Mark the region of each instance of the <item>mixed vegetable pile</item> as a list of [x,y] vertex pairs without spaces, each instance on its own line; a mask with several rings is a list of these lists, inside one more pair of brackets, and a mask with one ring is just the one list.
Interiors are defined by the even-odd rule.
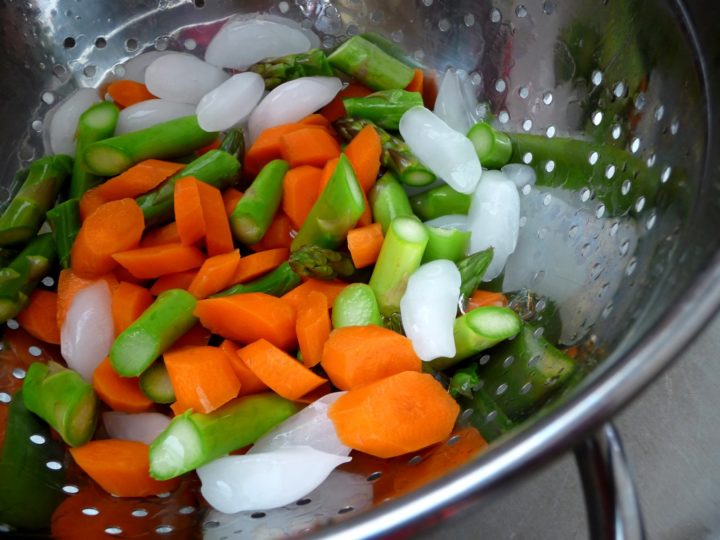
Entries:
[[[579,375],[575,361],[549,342],[558,339],[556,309],[527,290],[499,293],[506,261],[516,248],[520,225],[520,189],[536,182],[538,172],[518,159],[535,138],[498,132],[488,122],[468,122],[447,104],[463,98],[457,74],[448,71],[435,112],[432,73],[416,67],[392,44],[373,34],[355,35],[327,56],[306,30],[273,18],[230,18],[208,45],[204,60],[182,52],[144,53],[126,64],[126,77],[101,89],[83,89],[70,96],[48,117],[49,153],[18,174],[19,189],[0,218],[0,319],[16,319],[24,330],[45,343],[60,345],[63,362],[33,362],[13,403],[11,417],[41,418],[64,440],[75,462],[102,488],[117,497],[142,497],[175,490],[182,475],[197,471],[207,503],[224,512],[271,509],[300,500],[354,453],[392,459],[448,440],[462,407],[472,407],[476,427],[488,441],[511,428]],[[2,460],[12,460],[13,430],[9,428]],[[56,275],[56,290],[35,287],[48,275]],[[1,491],[18,503],[38,494]],[[533,151],[550,155],[558,148],[550,140]],[[476,361],[485,350],[493,351],[493,362]]]

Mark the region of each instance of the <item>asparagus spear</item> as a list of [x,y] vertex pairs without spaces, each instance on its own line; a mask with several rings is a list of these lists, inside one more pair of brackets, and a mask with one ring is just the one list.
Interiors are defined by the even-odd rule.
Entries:
[[114,176],[145,159],[154,158],[163,159],[181,156],[213,142],[217,137],[217,132],[206,132],[200,128],[196,116],[192,115],[165,122],[145,129],[117,136],[90,144],[79,159],[83,159],[85,167],[92,173],[105,176]]
[[372,43],[384,51],[384,52],[406,65],[415,68],[424,69],[425,67],[422,63],[418,62],[413,56],[408,54],[407,51],[381,34],[374,32],[368,32],[360,34],[362,38]]
[[174,418],[169,425],[156,439],[150,447],[150,474],[154,479],[165,480],[179,476],[228,453],[253,443],[273,427],[297,412],[299,408],[295,403],[272,393],[262,393],[239,398],[208,414],[192,413],[188,411]]
[[330,64],[337,69],[353,77],[366,86],[374,90],[402,89],[408,86],[414,75],[413,69],[397,60],[369,41],[360,36],[354,36],[339,47],[328,57]]
[[233,286],[212,296],[213,297],[219,297],[252,292],[260,292],[274,296],[280,297],[296,287],[301,283],[301,279],[299,275],[293,271],[289,263],[285,262],[269,273],[253,281]]
[[483,167],[491,169],[498,169],[509,162],[512,152],[512,144],[509,137],[504,133],[496,131],[487,122],[479,122],[470,129],[467,135],[474,147]]
[[28,174],[18,192],[4,211],[0,219],[0,246],[7,246],[27,242],[37,233],[45,218],[47,210],[53,206],[59,191],[72,169],[73,163],[71,157],[64,155],[45,156],[34,162],[29,168]]
[[469,209],[472,196],[460,193],[456,191],[448,185],[444,185],[438,187],[429,189],[410,198],[410,203],[413,211],[422,221],[427,221],[441,216],[453,214],[467,214]]
[[365,97],[345,98],[343,102],[347,116],[370,120],[383,129],[398,130],[400,119],[408,109],[418,106],[423,106],[423,101],[421,93],[395,89],[376,92]]
[[198,321],[193,314],[197,302],[194,296],[182,289],[173,289],[161,293],[150,307],[145,310],[142,315],[115,339],[110,351],[110,362],[117,373],[125,377],[137,377],[144,371],[166,350]]
[[26,408],[36,414],[57,431],[65,442],[71,446],[79,446],[89,441],[95,430],[98,411],[98,403],[91,384],[88,383],[76,372],[52,361],[45,364],[35,361],[28,370],[23,386],[23,397]]
[[220,145],[219,150],[226,152],[240,160],[243,158],[245,151],[245,140],[242,130],[236,129],[231,129],[226,132]]
[[344,140],[350,140],[367,125],[373,125],[379,134],[383,148],[382,159],[382,164],[394,174],[403,184],[414,186],[427,186],[436,180],[436,176],[415,157],[408,146],[401,138],[391,135],[386,131],[367,120],[361,119],[343,118],[334,123]]
[[409,277],[420,265],[428,240],[428,232],[424,225],[412,218],[399,217],[392,221],[385,238],[369,283],[377,298],[378,304],[382,315],[388,316],[399,312],[400,301],[405,291]]
[[173,205],[174,184],[180,178],[191,176],[201,181],[209,184],[222,190],[234,184],[239,177],[241,166],[237,158],[222,150],[211,150],[189,164],[175,175],[150,192],[137,198],[137,202],[144,214],[146,226],[156,225],[171,220],[174,212]]
[[282,197],[284,176],[290,165],[285,161],[277,159],[265,165],[235,207],[230,217],[230,224],[235,238],[246,245],[251,245],[260,241],[267,231],[278,208]]
[[458,262],[465,256],[470,238],[470,232],[456,229],[451,229],[432,227],[425,225],[428,232],[428,243],[425,250],[422,261],[423,263],[441,259],[446,259],[454,262]]
[[313,244],[306,244],[290,255],[289,263],[294,272],[303,277],[312,277],[323,280],[332,280],[336,278],[347,278],[353,275],[356,270],[349,255],[341,252],[320,247]]
[[345,154],[341,155],[335,170],[328,183],[313,206],[309,214],[291,245],[292,251],[296,251],[305,245],[312,244],[331,249],[336,249],[346,238],[348,231],[356,225],[364,210],[365,206],[363,193],[350,163]]
[[[82,114],[79,119],[76,134],[76,156],[82,156],[86,148],[92,143],[106,139],[113,136],[119,116],[119,108],[111,102],[104,101],[93,105]],[[84,168],[83,159],[75,159],[69,191],[69,198],[79,198],[89,189],[100,183],[101,179]]]
[[324,52],[319,49],[312,49],[304,53],[293,54],[258,63],[250,67],[249,71],[257,73],[263,77],[266,89],[270,90],[285,82],[308,76],[334,76],[333,70]]
[[62,268],[70,268],[70,254],[72,246],[81,226],[81,222],[78,199],[70,199],[55,206],[47,212],[47,219],[50,224],[57,249],[59,260]]
[[165,404],[173,403],[176,399],[173,387],[165,364],[161,361],[156,361],[139,376],[139,386],[144,395],[156,403]]
[[0,323],[16,316],[26,305],[30,294],[35,288],[39,282],[49,271],[56,258],[56,246],[51,234],[42,234],[33,239],[17,256],[7,267],[0,269]]
[[332,320],[333,328],[337,328],[349,326],[383,325],[376,297],[370,286],[362,283],[354,283],[344,288],[336,298],[332,307]]
[[380,223],[384,234],[386,234],[391,222],[397,217],[413,217],[414,215],[406,192],[395,178],[391,172],[386,172],[374,185],[369,194],[369,200],[371,207],[374,221]]
[[468,256],[462,259],[456,263],[461,276],[461,301],[463,302],[472,295],[472,294],[479,286],[492,260],[494,249],[488,247],[487,249]]

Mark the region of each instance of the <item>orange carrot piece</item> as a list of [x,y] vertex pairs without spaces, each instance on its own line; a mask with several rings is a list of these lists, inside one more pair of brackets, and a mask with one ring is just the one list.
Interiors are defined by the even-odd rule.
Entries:
[[165,244],[158,246],[148,247],[125,251],[113,255],[114,260],[127,269],[133,275],[138,278],[145,279],[157,278],[163,275],[181,272],[200,267],[205,259],[204,254],[195,247],[178,244]]
[[506,296],[503,293],[481,290],[476,290],[468,300],[466,312],[480,307],[489,306],[505,307],[508,306],[509,302]]
[[348,232],[347,239],[348,248],[353,262],[356,268],[363,268],[375,263],[378,257],[384,239],[381,225],[377,223],[353,229]]
[[328,394],[334,391],[334,390],[330,382],[325,382],[311,391],[306,394],[295,400],[296,402],[306,404],[310,404]]
[[57,293],[45,290],[39,289],[33,292],[26,307],[20,313],[17,317],[20,326],[32,336],[47,343],[56,344],[60,344],[60,332],[57,321],[57,309],[58,297]]
[[237,396],[240,389],[241,384],[224,352],[216,347],[203,346],[199,347],[188,347],[166,352],[163,356],[165,365],[176,396],[176,401],[181,404],[187,409],[191,408],[200,413],[208,413],[218,408]]
[[319,126],[324,128],[331,132],[333,131],[332,124],[326,117],[321,114],[316,113],[308,116],[300,120],[299,124],[307,126]]
[[275,392],[286,399],[295,400],[326,382],[326,379],[322,378],[300,363],[294,358],[264,339],[260,339],[238,350],[237,354],[253,373]]
[[115,439],[92,441],[82,446],[69,449],[74,460],[83,471],[107,492],[118,497],[145,497],[173,491],[179,486],[181,478],[176,478],[164,481],[158,481],[149,476],[149,446],[141,442]]
[[155,159],[148,159],[138,163],[117,176],[108,180],[97,188],[101,195],[108,201],[136,197],[153,189],[165,180],[185,167],[184,164],[177,163]]
[[306,302],[297,310],[296,331],[304,365],[309,368],[313,367],[322,361],[323,348],[331,332],[331,323],[327,298],[324,294],[314,291],[308,294]]
[[177,229],[181,244],[190,246],[195,244],[205,237],[206,231],[206,223],[202,205],[199,185],[200,183],[193,177],[185,177],[178,180],[175,184],[173,195],[174,199],[174,210]]
[[255,253],[241,258],[237,265],[231,284],[242,283],[249,281],[266,273],[274,269],[281,264],[289,259],[289,251],[287,248],[276,248]]
[[174,343],[169,350],[172,351],[190,347],[207,346],[209,343],[212,333],[200,324],[197,323]]
[[333,100],[319,112],[330,122],[334,122],[346,115],[346,113],[343,102],[343,98],[360,97],[364,97],[372,93],[372,90],[360,84],[354,83],[350,83],[345,89],[341,90]]
[[154,301],[152,294],[145,288],[135,284],[126,282],[120,282],[117,288],[113,291],[112,298],[112,313],[115,331],[116,335],[118,335],[134,322]]
[[189,292],[199,299],[203,299],[224,289],[231,285],[236,271],[237,266],[241,259],[238,249],[233,251],[206,259],[199,270],[188,288]]
[[176,221],[147,232],[143,237],[140,244],[141,247],[151,247],[171,243],[179,243],[181,242]]
[[[57,289],[58,296],[57,301],[57,326],[61,329],[75,294],[84,288],[94,283],[97,279],[87,279],[79,277],[70,269],[63,269],[59,275]],[[113,274],[106,274],[99,277],[107,282],[111,292],[118,286],[118,281]]]
[[145,84],[131,80],[118,80],[109,84],[106,90],[115,103],[121,108],[125,108],[140,102],[157,98],[148,89]]
[[333,330],[325,344],[322,356],[322,366],[334,385],[343,390],[349,390],[390,376],[403,371],[421,371],[422,363],[415,352],[409,339],[395,332],[379,326],[369,325],[370,326],[343,327]]
[[207,252],[209,256],[215,256],[231,252],[234,248],[233,240],[228,217],[226,213],[223,199],[220,190],[215,187],[203,182],[198,182],[198,187],[202,209],[203,217],[205,224],[205,240]]
[[195,316],[199,318],[201,324],[220,336],[247,344],[260,339],[266,339],[275,345],[287,351],[295,346],[297,341],[295,332],[296,312],[294,308],[280,299],[263,293],[246,293],[229,296],[214,298],[199,301],[195,310]]
[[313,127],[307,127],[282,136],[280,142],[282,158],[289,163],[292,168],[305,165],[321,167],[329,160],[340,156],[340,147],[336,139],[331,136],[327,131]]
[[283,211],[276,212],[276,214],[267,232],[259,243],[249,246],[255,251],[260,251],[283,248],[288,249],[290,248],[295,230],[290,219]]
[[459,405],[431,375],[410,371],[405,371],[349,391],[329,407],[329,415],[341,441],[352,448],[377,457],[388,458],[419,450],[430,445],[444,441],[450,435],[459,412]]
[[222,193],[223,201],[225,206],[226,214],[229,217],[233,212],[237,204],[242,197],[244,193],[234,188],[228,188]]
[[290,220],[296,229],[300,228],[310,212],[319,195],[320,184],[323,172],[322,169],[310,166],[302,166],[289,170],[286,174],[283,181],[283,189],[282,204],[283,210]]
[[76,238],[71,250],[71,265],[74,272],[81,277],[97,277],[113,270],[116,265],[113,255],[119,252],[130,250],[138,246],[144,229],[144,218],[142,210],[133,199],[128,198],[103,204],[84,221]]
[[326,296],[328,305],[332,306],[337,296],[348,284],[338,280],[330,281],[317,280],[311,278],[281,297],[281,300],[285,302],[297,310],[306,302],[309,294],[314,291],[320,292]]
[[155,296],[157,296],[166,290],[177,289],[183,289],[187,290],[198,272],[195,269],[181,272],[163,275],[157,279],[150,289],[150,293]]
[[246,172],[252,176],[257,175],[262,168],[272,160],[281,158],[281,137],[296,130],[309,128],[322,129],[326,129],[323,125],[319,125],[311,123],[290,123],[266,129],[259,136],[245,154],[244,163],[244,168]]
[[323,169],[320,185],[319,193],[322,193],[327,185],[335,170],[339,161],[339,158],[335,158],[328,161],[325,165]]
[[364,192],[368,192],[375,183],[379,172],[381,163],[382,145],[376,129],[372,126],[368,125],[361,130],[350,142],[344,150],[344,152],[351,164],[356,175],[358,181]]
[[251,371],[237,353],[240,348],[233,342],[229,340],[225,340],[220,344],[220,349],[225,353],[241,384],[239,396],[253,394],[269,390],[268,386]]
[[435,73],[433,71],[432,73],[424,74],[422,90],[423,100],[425,107],[431,110],[434,108],[438,93],[438,85]]
[[102,205],[108,202],[97,187],[95,187],[85,192],[80,199],[79,204],[79,209],[81,218],[83,221],[97,209]]
[[109,358],[105,358],[98,366],[93,373],[93,387],[98,396],[109,406],[114,410],[123,412],[134,413],[144,412],[153,406],[153,402],[140,390],[138,378],[130,378],[122,377],[115,372],[110,363]]
[[418,68],[415,68],[413,78],[410,83],[406,86],[405,90],[409,92],[417,92],[422,93],[423,89],[424,81],[424,71]]

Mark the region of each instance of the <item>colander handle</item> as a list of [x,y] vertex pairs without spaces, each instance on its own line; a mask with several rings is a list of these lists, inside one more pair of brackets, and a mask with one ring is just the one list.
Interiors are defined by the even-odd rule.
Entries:
[[591,540],[642,540],[646,537],[640,505],[619,434],[614,425],[608,422],[593,435],[589,437],[575,448],[575,456],[582,482],[586,505]]

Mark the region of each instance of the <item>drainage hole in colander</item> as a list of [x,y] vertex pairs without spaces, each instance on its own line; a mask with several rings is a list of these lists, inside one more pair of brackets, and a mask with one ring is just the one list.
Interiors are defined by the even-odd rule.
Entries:
[[100,511],[97,508],[93,507],[86,507],[81,510],[82,514],[86,515],[87,516],[95,516],[99,515]]
[[105,48],[107,44],[107,40],[103,37],[97,37],[95,41],[95,47],[99,49]]
[[503,383],[499,385],[496,390],[496,395],[499,396],[503,394],[507,391],[508,387],[509,386],[505,383]]
[[170,44],[170,40],[171,41],[169,36],[159,36],[155,41],[155,48],[159,51],[163,51],[167,49]]
[[418,464],[422,461],[422,457],[418,455],[417,455],[413,457],[408,461],[409,466],[410,465],[414,465]]
[[42,121],[38,119],[39,120],[34,120],[31,124],[32,129],[37,132],[41,132],[43,127],[43,123]]
[[155,532],[159,534],[167,534],[171,533],[175,529],[170,525],[161,525],[155,528]]
[[599,70],[594,70],[591,76],[591,81],[593,85],[598,86],[602,83],[603,77],[603,72]]
[[91,78],[95,77],[97,70],[96,66],[91,64],[86,66],[85,66],[83,70],[83,73],[86,78]]
[[447,444],[448,446],[452,446],[458,443],[460,439],[460,436],[458,435],[454,435],[448,439]]
[[140,517],[145,517],[148,515],[148,511],[145,509],[139,508],[141,509],[136,509],[131,512],[132,517],[137,517],[142,518]]
[[133,52],[137,50],[139,45],[138,40],[134,38],[128,38],[125,43],[125,47],[128,52]]
[[11,402],[12,398],[9,394],[4,392],[0,392],[0,403],[2,403],[7,404]]
[[533,154],[531,152],[527,152],[523,155],[522,159],[524,163],[530,165],[528,164],[532,163],[533,158]]
[[76,44],[76,40],[73,37],[69,36],[64,39],[63,44],[64,48],[69,49],[74,48]]
[[510,121],[510,117],[509,113],[505,110],[501,110],[498,115],[498,121],[502,124],[506,124]]
[[57,78],[62,79],[66,76],[67,72],[66,68],[60,64],[56,64],[53,68],[53,73]]
[[45,437],[39,434],[34,434],[29,437],[29,439],[33,444],[40,445],[44,444],[46,441]]
[[366,480],[369,482],[374,482],[378,480],[382,477],[382,472],[378,471],[376,471],[367,476]]
[[266,517],[266,513],[262,512],[253,512],[250,517],[254,519],[260,519]]
[[520,390],[521,394],[528,394],[532,388],[532,383],[530,383],[528,382],[523,385]]
[[309,503],[313,501],[309,498],[301,498],[303,499],[299,499],[296,503],[296,505],[301,506],[309,504]]
[[220,523],[217,521],[208,521],[203,524],[203,527],[208,529],[220,527]]
[[57,471],[62,469],[62,465],[60,462],[56,461],[49,461],[45,464],[48,469]]
[[19,328],[19,324],[16,320],[12,319],[9,319],[6,324],[9,329],[16,330]]
[[113,527],[107,527],[104,531],[106,534],[111,535],[117,535],[122,534],[123,530],[119,527],[111,526]]
[[195,7],[199,8],[203,8],[205,5],[205,0],[195,0],[194,3]]
[[485,365],[490,360],[490,356],[488,355],[483,355],[479,360],[479,364],[481,365]]
[[77,486],[70,484],[63,486],[62,491],[68,494],[74,495],[75,494],[79,493],[80,490]]
[[355,508],[351,506],[347,506],[343,508],[342,507],[339,511],[338,509],[338,514],[345,514],[353,511],[354,509]]
[[169,492],[165,492],[155,495],[159,498],[166,498],[170,497],[171,493]]
[[26,371],[24,369],[20,368],[14,368],[12,371],[12,376],[17,379],[20,380],[24,379],[26,375]]
[[31,346],[28,348],[28,352],[31,356],[38,357],[42,355],[42,349],[36,346]]
[[195,511],[195,507],[191,506],[184,506],[178,510],[178,513],[183,515],[187,515],[191,514]]
[[501,13],[497,8],[493,8],[490,14],[490,18],[491,22],[496,23],[497,23],[501,22],[502,18],[502,14]]

